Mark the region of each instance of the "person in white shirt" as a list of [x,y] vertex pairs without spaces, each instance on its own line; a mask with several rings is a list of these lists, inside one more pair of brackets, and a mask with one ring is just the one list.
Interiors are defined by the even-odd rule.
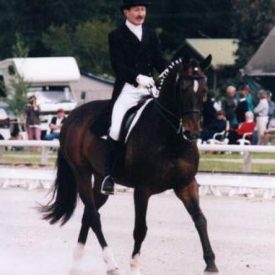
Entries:
[[63,109],[58,109],[57,112],[56,116],[53,117],[49,125],[50,131],[50,133],[45,136],[44,139],[46,140],[50,140],[59,139],[60,135],[60,132],[62,127],[65,120],[65,113]]
[[111,63],[113,69],[116,77],[112,99],[113,108],[112,113],[111,125],[107,142],[107,149],[104,168],[104,177],[101,192],[108,195],[114,193],[114,181],[112,177],[112,168],[115,162],[117,153],[119,149],[121,123],[126,112],[132,107],[136,106],[142,97],[150,95],[149,88],[156,91],[153,75],[155,69],[159,74],[166,68],[167,62],[162,56],[158,39],[156,33],[152,30],[143,25],[147,11],[147,7],[151,4],[146,0],[124,0],[121,9],[122,13],[126,19],[124,24],[109,34],[109,44]]
[[258,140],[257,144],[263,144],[263,143],[262,139],[266,130],[268,122],[269,116],[268,118],[269,106],[267,98],[267,92],[263,89],[261,89],[258,93],[259,101],[258,105],[254,108],[254,113],[256,117],[256,124],[257,136]]

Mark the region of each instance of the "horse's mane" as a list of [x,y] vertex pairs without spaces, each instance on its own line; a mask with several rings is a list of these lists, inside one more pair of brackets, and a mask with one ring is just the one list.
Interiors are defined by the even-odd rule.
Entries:
[[168,82],[170,83],[172,76],[174,81],[175,73],[177,73],[179,70],[179,68],[182,64],[183,60],[180,58],[178,58],[170,63],[167,67],[158,77],[158,87],[161,92]]

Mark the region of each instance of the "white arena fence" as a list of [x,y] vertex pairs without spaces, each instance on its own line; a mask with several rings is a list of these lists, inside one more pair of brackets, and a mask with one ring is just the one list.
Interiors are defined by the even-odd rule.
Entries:
[[[216,175],[199,173],[198,180],[201,186],[200,191],[205,194],[210,193],[218,196],[226,193],[227,195],[244,194],[252,197],[259,194],[266,198],[272,198],[275,194],[275,177],[267,175],[263,176],[257,176],[247,175],[250,171],[253,152],[270,153],[275,153],[275,146],[247,145],[229,145],[199,144],[198,147],[201,152],[239,152],[243,157],[243,172],[247,174],[230,175],[214,174]],[[31,189],[39,187],[48,188],[52,185],[55,177],[55,171],[52,169],[38,169],[26,168],[22,169],[18,168],[0,167],[0,186],[5,187],[13,185],[19,185],[20,180],[22,182],[22,186]],[[36,140],[0,140],[0,160],[2,156],[5,148],[20,147],[32,147],[41,148],[41,164],[46,165],[48,164],[50,148],[59,148],[59,141],[57,140],[50,141]]]

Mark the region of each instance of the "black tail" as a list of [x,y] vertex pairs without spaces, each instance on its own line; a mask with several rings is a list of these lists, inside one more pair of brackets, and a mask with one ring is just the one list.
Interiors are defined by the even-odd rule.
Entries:
[[56,178],[53,192],[53,196],[49,203],[41,208],[44,214],[43,218],[50,221],[51,225],[61,220],[61,225],[63,225],[69,220],[73,213],[76,205],[77,193],[77,188],[75,178],[72,169],[67,162],[60,151],[58,149],[57,166],[57,174]]

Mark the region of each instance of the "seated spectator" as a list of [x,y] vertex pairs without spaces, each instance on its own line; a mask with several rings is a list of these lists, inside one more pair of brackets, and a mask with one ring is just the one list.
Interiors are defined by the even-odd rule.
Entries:
[[60,135],[61,128],[64,122],[65,118],[65,114],[63,109],[58,109],[57,112],[56,116],[53,117],[49,125],[50,131],[50,133],[45,136],[44,139],[47,140],[59,139]]
[[255,128],[256,124],[254,121],[254,116],[253,112],[249,111],[248,110],[245,114],[245,121],[239,124],[238,128],[234,130],[235,129],[231,129],[228,134],[229,144],[238,144],[237,140],[242,138],[244,134],[251,133],[251,135],[247,136],[247,139],[251,139],[252,138],[252,134]]
[[201,132],[201,136],[202,142],[208,141],[206,140],[213,138],[214,134],[222,132],[226,130],[227,123],[225,115],[223,111],[220,111],[216,112],[216,117],[210,124],[208,128],[209,129],[205,129]]

